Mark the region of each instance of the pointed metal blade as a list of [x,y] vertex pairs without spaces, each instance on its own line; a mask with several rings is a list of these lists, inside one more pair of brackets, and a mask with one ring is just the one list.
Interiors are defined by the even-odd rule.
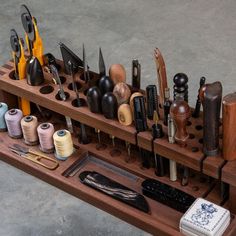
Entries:
[[99,51],[99,73],[101,77],[106,75],[106,69],[104,60],[101,48],[100,46]]

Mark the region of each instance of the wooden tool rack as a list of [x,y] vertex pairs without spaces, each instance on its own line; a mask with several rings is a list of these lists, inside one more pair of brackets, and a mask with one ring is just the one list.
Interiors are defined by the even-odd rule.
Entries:
[[[76,150],[74,154],[65,161],[61,161],[59,166],[55,171],[48,170],[40,166],[22,158],[10,152],[8,148],[9,144],[18,143],[23,144],[23,139],[11,139],[6,132],[0,133],[0,159],[69,193],[142,229],[154,235],[182,235],[179,231],[179,221],[183,214],[149,198],[145,197],[150,207],[150,213],[148,214],[142,212],[123,203],[113,199],[82,184],[78,179],[78,175],[67,178],[62,175],[74,162],[83,157],[84,153],[89,152],[96,155],[96,158],[100,159],[129,172],[138,178],[132,179],[117,175],[115,177],[113,172],[92,162],[85,165],[81,168],[80,172],[86,170],[95,170],[122,183],[138,192],[142,193],[141,184],[144,179],[149,178],[153,178],[179,189],[196,197],[202,197],[230,209],[232,214],[231,223],[224,235],[236,235],[236,220],[234,215],[236,212],[236,161],[230,162],[224,161],[221,156],[213,157],[204,156],[202,152],[202,117],[198,118],[190,118],[188,125],[188,130],[190,134],[186,148],[182,148],[176,144],[169,144],[167,140],[167,130],[164,125],[165,138],[152,141],[151,131],[137,133],[134,126],[123,126],[116,120],[108,120],[101,114],[91,113],[86,105],[86,96],[84,95],[88,87],[80,77],[84,74],[80,70],[76,75],[80,93],[80,97],[84,100],[83,106],[78,108],[74,105],[76,97],[72,90],[71,77],[63,73],[63,65],[61,61],[58,61],[61,66],[60,75],[62,79],[64,88],[69,97],[66,101],[60,101],[58,95],[58,86],[52,83],[51,75],[45,72],[45,84],[38,86],[31,86],[27,84],[26,80],[12,80],[13,70],[13,62],[9,61],[0,68],[0,101],[5,102],[12,108],[17,107],[17,97],[21,97],[61,115],[70,117],[74,120],[83,123],[87,126],[101,130],[102,140],[106,140],[106,148],[101,150],[97,148],[97,140],[94,129],[90,129],[93,136],[92,142],[86,145],[79,144],[77,137],[73,136],[74,144]],[[160,177],[156,176],[153,168],[147,169],[142,168],[139,156],[139,151],[137,147],[154,152],[185,166],[192,168],[188,186],[181,186],[180,181],[171,182],[168,176]],[[230,195],[228,200],[221,199],[219,187],[220,180],[230,184]],[[114,150],[109,135],[116,136],[116,148],[120,151],[119,156]],[[125,141],[131,144],[131,156],[129,159],[125,145]],[[92,80],[95,84],[98,77],[96,73],[91,72]],[[38,146],[32,148],[37,150]]]

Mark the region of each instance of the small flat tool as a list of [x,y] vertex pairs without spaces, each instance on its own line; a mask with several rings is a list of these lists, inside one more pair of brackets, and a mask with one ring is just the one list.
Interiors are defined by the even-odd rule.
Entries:
[[[29,160],[42,166],[48,169],[52,170],[56,169],[59,165],[58,161],[45,155],[40,152],[35,151],[28,148],[26,148],[17,144],[13,144],[12,146],[9,146],[9,149],[14,153]],[[51,162],[55,164],[52,165],[47,165],[40,161],[43,160],[43,159]]]
[[99,51],[99,71],[100,77],[106,76],[106,69],[104,60],[101,48],[100,46]]
[[85,48],[85,47],[83,43],[83,61],[84,75],[84,81],[87,83],[90,81],[89,68],[87,64],[87,62]]

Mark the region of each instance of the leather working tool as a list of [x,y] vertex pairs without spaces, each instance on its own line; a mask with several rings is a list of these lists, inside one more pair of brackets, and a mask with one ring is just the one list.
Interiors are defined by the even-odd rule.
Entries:
[[136,91],[140,90],[141,76],[141,65],[137,59],[136,59],[132,61],[132,89],[133,87]]
[[142,195],[135,191],[101,174],[94,171],[85,171],[81,173],[80,172],[79,178],[82,183],[109,196],[113,198],[129,205],[133,207],[146,213],[150,212],[149,211],[149,206],[146,200]]
[[165,88],[169,87],[168,86],[167,82],[166,69],[164,60],[162,55],[159,49],[157,47],[154,51],[155,62],[156,64],[157,73],[159,89],[159,102],[161,107],[163,107],[164,101],[164,96]]
[[29,10],[26,5],[21,5],[21,19],[26,35],[26,41],[30,55],[36,57],[39,61],[42,67],[43,63],[43,53],[44,49],[43,46],[43,42],[39,34],[36,20],[31,14]]
[[84,79],[85,83],[88,83],[90,80],[89,68],[87,64],[87,60],[86,56],[85,47],[83,43],[83,76],[84,74],[83,81]]
[[[13,144],[12,146],[9,146],[9,149],[14,153],[22,157],[46,168],[52,170],[56,169],[59,165],[58,161],[43,154],[39,152],[31,150],[32,149],[26,148],[17,144]],[[43,159],[47,161],[49,161],[53,163],[53,165],[48,165],[42,162]]]
[[219,137],[220,115],[221,106],[222,94],[222,86],[220,82],[219,81],[210,84],[206,84],[201,88],[200,93],[200,98],[203,103],[203,151],[205,155],[210,156],[215,156],[218,154],[219,150]]
[[198,94],[196,103],[195,108],[192,114],[192,117],[197,118],[198,118],[200,114],[201,102],[199,95],[199,93],[202,87],[205,83],[205,79],[206,81],[205,77],[201,77],[200,79],[199,86],[200,86],[198,92]]
[[[54,81],[57,85],[58,83],[59,89],[58,94],[60,98],[62,101],[66,101],[67,98],[62,85],[58,72],[57,68],[53,65],[50,65],[50,69],[53,76]],[[69,116],[65,116],[66,121],[68,129],[71,133],[73,133],[73,129],[72,122],[71,118]]]
[[146,179],[142,184],[142,191],[144,195],[153,199],[181,212],[185,213],[195,200],[196,199],[192,196],[182,191],[163,183],[159,182],[158,180],[152,179]]
[[[74,68],[73,63],[72,64],[69,60],[68,64],[69,63],[71,74],[72,79],[72,83],[73,91],[74,91],[76,95],[77,107],[81,107],[80,99],[75,78],[75,73],[74,75],[73,68]],[[79,134],[79,142],[83,144],[87,144],[90,143],[90,139],[88,137],[86,133],[86,130],[85,125],[80,122],[79,125],[80,129]]]
[[72,51],[63,43],[61,42],[59,43],[61,54],[62,54],[62,58],[64,63],[64,72],[69,75],[70,73],[70,68],[68,62],[71,61],[69,62],[73,63],[73,71],[74,73],[78,72],[79,67],[82,68],[83,68],[83,61]]
[[[24,54],[24,49],[21,40],[18,36],[16,31],[13,28],[11,31],[10,39],[10,43],[13,51],[12,52],[14,63],[15,74],[15,78],[18,80],[21,80],[26,78],[26,60]],[[27,100],[23,98],[19,98],[19,106],[22,111],[24,116],[30,115],[31,112],[30,107],[30,102]]]

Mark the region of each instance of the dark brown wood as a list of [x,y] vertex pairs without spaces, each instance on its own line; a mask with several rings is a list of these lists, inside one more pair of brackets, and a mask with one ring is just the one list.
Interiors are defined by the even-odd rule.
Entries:
[[221,171],[223,167],[226,163],[226,162],[219,154],[218,156],[214,156],[206,157],[203,161],[202,172],[207,175],[217,179],[220,179],[221,177]]
[[222,169],[222,181],[223,181],[230,184],[231,185],[235,187],[236,187],[236,161],[228,161],[224,166]]
[[191,111],[189,106],[187,102],[183,100],[174,100],[170,108],[170,114],[173,119],[176,126],[176,130],[175,139],[178,144],[182,147],[184,147],[186,146],[186,142],[189,137],[189,135],[186,128],[187,124],[187,121],[191,115]]
[[235,202],[236,196],[236,187],[231,185],[230,188],[230,195],[228,205],[229,203],[229,208],[231,212],[231,213],[235,214],[236,212],[236,200]]
[[[0,85],[1,89],[7,91],[20,97],[23,97],[32,102],[59,113],[66,116],[70,116],[72,119],[77,120],[87,125],[103,131],[114,136],[122,139],[132,144],[136,144],[136,131],[134,126],[130,126],[126,127],[121,125],[118,120],[112,120],[106,119],[103,115],[90,112],[87,107],[82,107],[78,108],[73,106],[72,103],[76,97],[73,91],[67,88],[73,80],[70,77],[63,73],[60,73],[60,76],[66,77],[66,82],[63,84],[64,90],[71,96],[64,102],[56,99],[58,88],[51,80],[51,74],[44,73],[46,80],[43,86],[31,86],[27,84],[25,80],[13,80],[9,78],[9,74],[11,71],[9,70],[7,74],[0,78]],[[47,95],[40,93],[40,89],[49,84],[54,88],[54,91]],[[84,94],[80,92],[80,97],[85,98]],[[81,84],[81,91],[83,91],[83,84]],[[94,78],[98,75],[94,74]],[[79,79],[79,83],[81,82]],[[76,76],[79,77],[80,75]]]
[[[6,98],[7,102],[16,97],[9,94],[12,94],[23,97],[32,102],[65,116],[69,116],[73,119],[81,122],[91,127],[101,130],[102,142],[106,142],[106,149],[97,149],[97,138],[93,128],[88,131],[92,139],[91,143],[86,145],[80,144],[77,138],[73,137],[74,144],[76,148],[76,152],[69,159],[64,162],[60,162],[59,168],[54,171],[50,171],[27,160],[20,158],[8,150],[7,146],[15,141],[23,144],[23,140],[14,140],[8,137],[7,133],[0,133],[0,159],[65,191],[134,225],[154,235],[180,235],[178,225],[182,214],[162,204],[147,198],[151,210],[151,214],[146,214],[113,199],[85,186],[79,182],[78,177],[65,178],[62,174],[65,170],[88,150],[92,153],[96,154],[96,157],[121,168],[137,176],[137,181],[134,182],[123,177],[114,175],[111,171],[91,163],[86,164],[81,170],[92,169],[97,171],[123,183],[129,187],[141,193],[141,182],[147,178],[153,178],[179,189],[196,197],[204,197],[218,204],[220,203],[220,198],[217,186],[214,188],[208,183],[201,180],[202,176],[199,171],[212,177],[220,179],[222,168],[222,178],[225,182],[236,185],[236,162],[227,163],[219,156],[212,159],[214,157],[205,157],[202,151],[202,113],[199,118],[191,118],[187,126],[187,130],[190,135],[186,147],[181,147],[177,144],[172,144],[168,143],[167,134],[167,127],[164,126],[161,119],[158,123],[163,125],[164,137],[153,142],[150,128],[154,122],[148,121],[149,130],[141,133],[137,134],[134,125],[128,126],[123,126],[116,120],[111,120],[107,119],[101,114],[95,114],[89,111],[88,107],[84,106],[79,108],[73,106],[73,102],[76,96],[72,90],[72,79],[67,75],[62,72],[59,74],[67,79],[63,85],[65,90],[69,95],[68,101],[64,102],[56,99],[57,95],[58,87],[52,83],[50,74],[45,73],[45,83],[41,86],[33,87],[28,85],[25,80],[17,81],[10,79],[9,75],[12,71],[13,62],[8,62],[5,66],[0,68],[3,72],[0,76],[0,87],[3,91],[7,91]],[[136,145],[141,148],[152,151],[175,161],[189,167],[197,172],[189,177],[189,184],[186,186],[181,186],[180,181],[173,182],[169,180],[169,176],[157,177],[155,174],[154,168],[146,169],[142,167],[138,149]],[[86,101],[85,91],[89,88],[80,78],[81,71],[75,76],[79,86],[80,97]],[[225,235],[234,235],[236,222],[232,218],[232,222]],[[49,85],[55,90],[48,94],[43,94],[40,92],[42,88]],[[128,156],[124,141],[133,144],[131,147],[131,156]],[[98,74],[92,73],[92,79],[91,83],[95,84],[98,78]],[[115,149],[112,145],[109,135],[115,136]],[[231,190],[233,198],[234,195],[234,186]],[[163,116],[163,112],[160,108],[160,115]],[[232,197],[229,202],[232,203]]]

